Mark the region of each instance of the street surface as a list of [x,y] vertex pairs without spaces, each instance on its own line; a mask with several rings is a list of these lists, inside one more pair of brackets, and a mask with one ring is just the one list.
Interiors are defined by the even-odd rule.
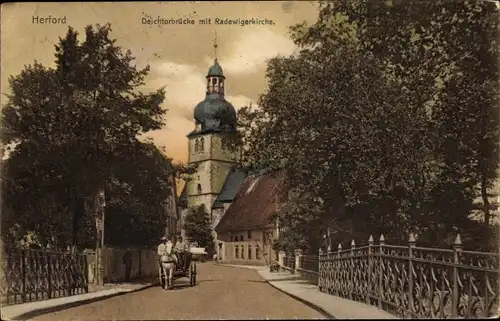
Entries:
[[262,280],[254,270],[220,266],[207,262],[198,265],[197,284],[194,288],[188,287],[188,278],[177,279],[174,283],[175,288],[166,292],[159,286],[64,310],[39,316],[32,319],[41,321],[70,320],[116,320],[207,319],[325,319],[319,312],[279,291]]

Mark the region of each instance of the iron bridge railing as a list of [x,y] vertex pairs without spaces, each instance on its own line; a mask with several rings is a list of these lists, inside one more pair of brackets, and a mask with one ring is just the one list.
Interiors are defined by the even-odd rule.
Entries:
[[317,274],[319,270],[319,256],[317,255],[300,255],[299,258],[300,264],[300,268],[302,271],[309,272]]
[[318,286],[320,290],[327,293],[377,306],[396,315],[412,318],[486,318],[498,315],[500,261],[500,253],[488,253],[463,250],[459,234],[452,249],[441,249],[418,247],[412,235],[407,246],[386,245],[382,235],[379,244],[375,245],[371,236],[367,246],[357,247],[353,241],[350,249],[344,250],[339,246],[337,251],[319,254],[319,279]]
[[11,249],[4,252],[0,274],[1,280],[1,300],[3,304],[13,304],[69,296],[88,292],[88,267],[86,255],[63,252],[53,252],[44,250],[22,249]]

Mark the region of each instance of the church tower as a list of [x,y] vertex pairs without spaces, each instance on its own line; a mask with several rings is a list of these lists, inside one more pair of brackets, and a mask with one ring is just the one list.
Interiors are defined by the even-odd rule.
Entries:
[[206,92],[205,99],[196,106],[194,110],[195,129],[187,135],[189,142],[188,163],[196,166],[196,172],[192,175],[186,185],[187,207],[192,207],[204,204],[208,213],[211,214],[212,205],[219,194],[229,172],[238,160],[238,153],[229,147],[228,138],[236,133],[236,113],[234,107],[225,98],[225,78],[222,68],[217,59],[217,45],[215,41],[215,59],[206,76]]

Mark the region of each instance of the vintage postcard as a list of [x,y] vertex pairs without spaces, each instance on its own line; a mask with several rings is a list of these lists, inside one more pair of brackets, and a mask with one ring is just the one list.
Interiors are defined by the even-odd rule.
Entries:
[[415,318],[488,318],[498,316],[500,285],[499,223],[500,185],[499,41],[500,5],[496,0],[328,1],[213,1],[9,3],[1,5],[1,136],[1,233],[0,300],[3,320],[123,320]]

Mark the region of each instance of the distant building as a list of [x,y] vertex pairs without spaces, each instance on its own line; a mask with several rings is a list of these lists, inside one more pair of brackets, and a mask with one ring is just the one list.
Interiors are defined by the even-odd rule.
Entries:
[[242,183],[236,196],[224,214],[215,228],[220,242],[219,257],[226,262],[258,265],[269,264],[278,256],[272,249],[272,240],[279,236],[279,230],[277,224],[270,221],[271,217],[283,204],[283,186],[285,179],[284,173],[261,171],[247,176]]

